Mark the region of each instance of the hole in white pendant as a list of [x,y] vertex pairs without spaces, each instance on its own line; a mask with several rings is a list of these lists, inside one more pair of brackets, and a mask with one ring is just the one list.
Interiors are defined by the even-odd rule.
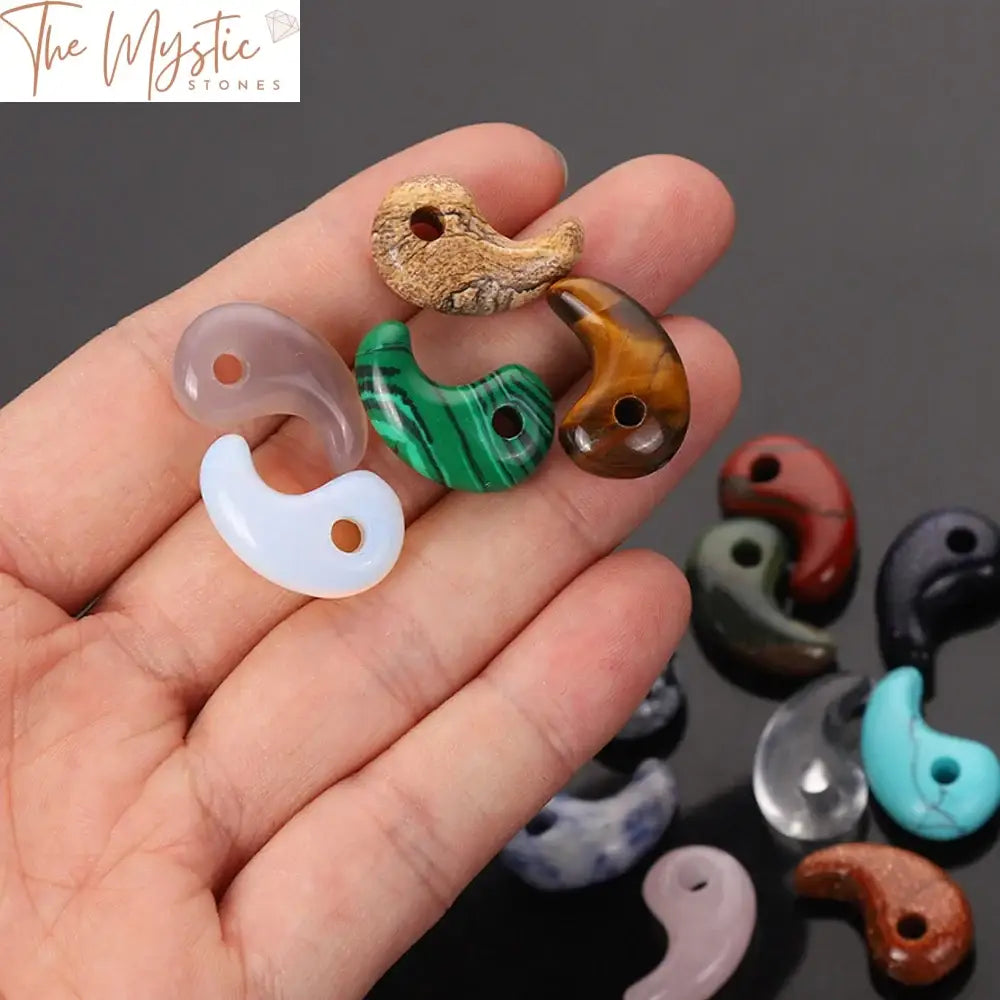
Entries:
[[355,552],[361,547],[363,536],[360,526],[354,521],[347,519],[340,519],[333,524],[331,530],[331,541],[337,549],[347,554]]

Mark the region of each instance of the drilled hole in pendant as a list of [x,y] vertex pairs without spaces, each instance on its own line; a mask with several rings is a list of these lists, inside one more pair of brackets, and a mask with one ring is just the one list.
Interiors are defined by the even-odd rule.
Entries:
[[500,436],[508,440],[514,439],[521,434],[524,428],[524,422],[520,412],[513,406],[507,405],[499,408],[493,413],[492,422],[493,430]]
[[918,914],[906,914],[898,920],[896,927],[897,931],[902,938],[909,940],[917,940],[923,937],[927,931],[927,924],[925,918]]
[[635,428],[642,424],[646,415],[646,404],[636,396],[629,395],[618,399],[613,408],[613,416],[616,423],[620,426],[627,428]]
[[345,553],[354,553],[361,547],[363,537],[361,527],[355,522],[348,519],[340,519],[334,523],[331,529],[331,539],[335,547]]
[[245,377],[245,367],[243,361],[235,355],[227,353],[221,355],[215,359],[212,370],[216,381],[223,385],[231,386],[240,382]]
[[748,568],[754,567],[761,562],[763,554],[759,545],[754,541],[747,539],[743,539],[738,542],[732,547],[731,556],[734,562],[743,567]]
[[693,859],[682,867],[678,874],[678,880],[682,888],[690,892],[700,892],[708,886],[708,878],[702,865]]
[[931,768],[931,775],[934,781],[942,785],[949,785],[954,783],[960,775],[960,766],[958,762],[952,758],[948,757],[942,757],[933,761]]
[[556,819],[551,813],[543,811],[531,819],[525,827],[525,832],[531,836],[537,836],[543,834],[555,825]]
[[960,527],[951,530],[946,537],[946,544],[951,551],[957,554],[967,554],[973,551],[976,545],[976,536],[972,531],[966,528]]
[[750,478],[752,482],[759,483],[771,481],[777,477],[781,468],[779,460],[774,455],[761,455],[753,461],[750,470]]
[[425,242],[432,242],[442,236],[444,232],[444,221],[438,210],[429,206],[419,208],[411,214],[409,225],[413,235]]

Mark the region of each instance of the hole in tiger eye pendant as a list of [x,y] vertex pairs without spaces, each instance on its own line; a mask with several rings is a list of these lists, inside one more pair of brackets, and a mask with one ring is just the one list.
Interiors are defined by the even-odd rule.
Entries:
[[616,402],[614,408],[614,419],[621,427],[632,428],[640,426],[646,417],[646,404],[636,396],[624,396]]

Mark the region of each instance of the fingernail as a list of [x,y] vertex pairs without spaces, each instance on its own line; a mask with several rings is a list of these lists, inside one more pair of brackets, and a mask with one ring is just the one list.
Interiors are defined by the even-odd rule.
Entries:
[[563,171],[563,176],[564,180],[563,185],[564,191],[568,183],[569,176],[568,171],[568,165],[566,157],[558,147],[551,143],[549,144],[561,162]]

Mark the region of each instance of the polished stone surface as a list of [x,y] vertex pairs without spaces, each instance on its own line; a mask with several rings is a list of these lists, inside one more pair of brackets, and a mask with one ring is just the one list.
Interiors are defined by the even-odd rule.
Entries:
[[922,713],[923,677],[915,667],[898,667],[879,681],[869,699],[862,722],[861,745],[862,762],[873,795],[896,823],[917,836],[935,840],[953,840],[974,833],[990,819],[1000,805],[1000,762],[992,749],[981,743],[935,730],[925,723]]
[[[405,524],[402,506],[394,490],[382,478],[367,470],[352,470],[305,494],[284,494],[273,489],[259,477],[246,439],[232,433],[216,440],[205,454],[199,474],[203,502],[213,524],[232,552],[259,575],[290,591],[317,598],[342,598],[367,590],[381,581],[395,565],[404,543]],[[349,551],[338,546],[334,530],[341,523],[357,535],[357,546]]]
[[783,836],[802,842],[834,841],[854,835],[868,805],[868,784],[860,762],[859,744],[861,711],[872,687],[870,678],[835,672],[812,681],[778,708],[763,730],[754,756],[753,783],[755,798],[766,821]]
[[874,962],[887,976],[909,986],[924,986],[940,981],[964,961],[972,948],[974,932],[972,911],[963,890],[940,867],[918,854],[892,846],[864,843],[852,843],[825,848],[802,859],[795,872],[795,889],[803,896],[857,903],[863,914],[866,939]]
[[382,279],[402,298],[416,306],[448,313],[484,315],[523,306],[543,294],[549,283],[569,272],[583,249],[583,229],[578,221],[569,218],[546,232],[528,239],[512,240],[497,232],[480,212],[471,193],[456,179],[439,175],[425,175],[401,181],[386,194],[376,214],[371,233],[372,254]]
[[[511,117],[561,147],[569,162],[569,197],[622,159],[644,158],[599,180],[587,223],[586,271],[627,288],[648,306],[701,317],[729,338],[742,364],[745,392],[735,417],[719,441],[628,541],[683,562],[695,535],[718,519],[713,500],[718,465],[742,441],[778,427],[819,443],[835,458],[855,493],[864,545],[857,594],[835,626],[842,667],[880,677],[871,599],[879,557],[908,518],[936,506],[963,502],[1000,518],[1000,479],[991,409],[1000,362],[1000,341],[989,318],[1000,313],[995,220],[1000,217],[1000,130],[990,127],[998,100],[996,53],[1000,7],[995,1],[845,0],[836,4],[738,4],[728,0],[678,0],[670,4],[582,3],[573,17],[562,5],[508,0],[502,9],[447,0],[395,6],[389,28],[382,5],[311,4],[302,37],[309,47],[302,104],[270,108],[191,106],[130,115],[127,128],[114,107],[79,104],[63,113],[7,104],[0,112],[12,141],[0,144],[5,180],[5,330],[0,392],[7,400],[96,333],[192,276],[385,154],[459,123]],[[640,898],[643,865],[604,887],[542,899],[492,864],[370,993],[372,1000],[609,1000],[663,958],[663,932]],[[806,921],[792,900],[749,787],[754,744],[785,693],[755,698],[713,670],[688,636],[682,646],[689,722],[670,759],[685,798],[663,849],[681,843],[718,844],[758,875],[759,940],[722,995],[727,1000],[902,1000],[874,982],[854,930],[835,918]],[[472,189],[495,225],[512,234],[528,223],[514,203],[523,138],[494,143],[480,133],[488,164],[452,149],[442,161],[424,145],[417,167],[393,166],[345,198],[325,199],[300,253],[264,262],[271,286],[250,288],[241,265],[225,264],[232,297],[259,293],[280,309],[356,339],[379,318],[387,292],[371,265],[341,281],[339,248],[348,239],[365,258],[371,217],[387,187],[416,169],[452,172]],[[988,742],[997,734],[999,628],[967,634],[941,646],[929,719],[937,727]],[[984,834],[949,845],[920,844],[964,882],[981,942],[1000,941],[1000,852]],[[703,260],[723,221],[704,205],[716,182],[661,152],[694,158],[718,174],[735,197],[738,223],[733,249],[695,288],[687,289],[687,264]],[[666,322],[679,348],[692,345],[693,427],[704,427],[722,361],[699,345],[716,343],[712,332],[683,318]],[[981,947],[971,977],[933,989],[937,1000],[995,1000],[1000,949]],[[537,211],[558,198],[558,169],[542,149]],[[90,439],[109,463],[134,460],[112,442]],[[622,70],[620,98],[609,100],[609,74],[594,65]],[[556,204],[539,224],[544,229],[575,210]],[[877,813],[867,836],[881,841],[891,829]],[[331,102],[317,126],[317,101],[327,94],[351,97]],[[294,299],[283,299],[275,281],[291,275]],[[376,66],[358,37],[379,40]],[[208,307],[186,293],[186,310]],[[616,192],[639,192],[628,205]]]
[[912,666],[928,672],[940,643],[975,624],[987,624],[1000,615],[1000,526],[984,514],[964,507],[941,508],[922,514],[901,529],[887,549],[880,565],[876,586],[876,609],[883,659],[887,667]]
[[377,325],[362,340],[355,358],[355,373],[363,405],[376,432],[399,457],[423,476],[454,489],[478,492],[505,490],[520,483],[532,474],[548,452],[554,431],[554,408],[550,392],[539,377],[521,365],[508,364],[467,385],[441,385],[425,375],[414,357],[409,330],[403,322],[391,321]]
[[589,473],[612,478],[638,478],[653,473],[667,463],[682,445],[690,419],[690,395],[685,367],[671,339],[659,320],[625,292],[592,277],[569,277],[554,283],[546,295],[551,309],[576,333],[588,351],[592,371],[589,385],[562,420],[559,432],[560,443],[576,464]]
[[[660,838],[676,812],[677,794],[675,779],[665,762],[651,758],[642,762],[624,786],[600,798],[585,798],[568,790],[556,795],[529,824],[516,834],[499,856],[507,867],[534,888],[551,891],[576,889],[604,882],[628,871]],[[593,762],[588,768],[602,770],[601,766]]]
[[178,403],[192,419],[227,431],[255,418],[274,415],[295,415],[309,422],[322,439],[332,471],[337,474],[356,468],[364,456],[369,427],[351,370],[330,345],[284,314],[254,303],[236,302],[219,305],[199,315],[183,332],[173,359],[173,390]]
[[823,672],[835,661],[836,647],[832,634],[789,616],[778,602],[777,587],[790,562],[790,550],[781,530],[759,519],[734,518],[716,525],[703,533],[688,556],[686,570],[692,593],[692,623],[708,647],[709,656],[716,652],[764,673],[795,677],[811,676]]
[[832,459],[818,447],[801,438],[785,434],[769,434],[750,439],[732,452],[720,470],[718,487],[720,507],[726,515],[762,517],[788,529],[796,539],[794,561],[787,586],[794,601],[804,604],[823,604],[837,599],[850,580],[858,555],[858,526],[854,503],[848,484]]
[[648,872],[643,885],[643,897],[650,910],[662,924],[668,935],[667,953],[661,964],[648,975],[625,991],[624,1000],[709,1000],[733,974],[743,959],[753,934],[757,916],[756,894],[750,875],[734,857],[714,847],[697,845],[679,848],[660,858]]

